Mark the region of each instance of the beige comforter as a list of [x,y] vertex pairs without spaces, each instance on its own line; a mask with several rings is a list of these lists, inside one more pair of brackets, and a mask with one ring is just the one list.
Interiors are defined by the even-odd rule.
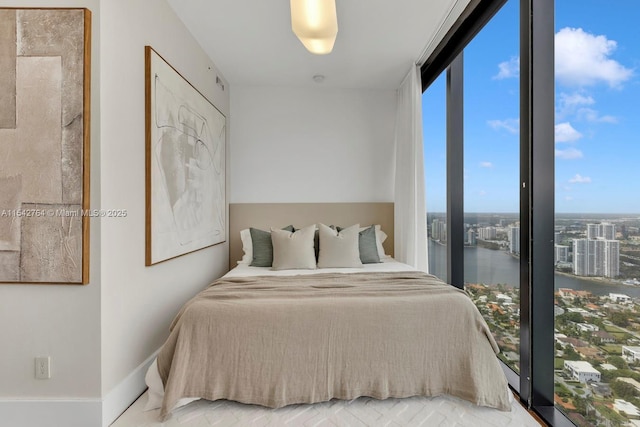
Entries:
[[268,276],[219,279],[184,305],[171,326],[171,332],[158,357],[158,369],[166,390],[160,416],[165,419],[180,397],[198,397],[210,400],[227,399],[274,408],[296,403],[309,403],[366,396],[382,399],[393,397],[453,395],[474,403],[507,411],[510,407],[506,380],[495,355],[499,350],[483,318],[465,293],[431,276],[418,272],[345,273],[325,273],[312,275],[279,277]]

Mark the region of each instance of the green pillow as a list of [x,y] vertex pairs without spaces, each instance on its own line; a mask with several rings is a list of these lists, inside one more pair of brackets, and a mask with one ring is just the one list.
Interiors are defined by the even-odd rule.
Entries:
[[[376,263],[381,263],[377,248],[377,243],[375,229],[375,225],[373,225],[359,232],[359,245],[360,259],[363,264]],[[339,232],[344,228],[340,227],[336,227],[337,231]]]
[[[273,249],[271,237],[271,232],[253,228],[250,228],[250,233],[252,241],[253,251],[253,257],[250,266],[263,267],[271,267],[273,260]],[[281,229],[293,232],[294,230],[292,225],[287,226]]]

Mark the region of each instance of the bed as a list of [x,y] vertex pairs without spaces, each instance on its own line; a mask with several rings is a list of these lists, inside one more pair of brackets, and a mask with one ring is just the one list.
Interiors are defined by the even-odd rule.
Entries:
[[482,316],[464,292],[385,255],[379,263],[365,264],[358,268],[322,268],[305,270],[277,269],[240,264],[184,305],[171,324],[169,337],[147,374],[150,400],[147,410],[160,405],[160,417],[165,420],[173,409],[195,399],[224,399],[276,408],[291,404],[320,402],[335,399],[352,399],[362,396],[384,399],[394,397],[452,395],[483,406],[509,411],[511,406],[506,379],[496,356],[499,349]]

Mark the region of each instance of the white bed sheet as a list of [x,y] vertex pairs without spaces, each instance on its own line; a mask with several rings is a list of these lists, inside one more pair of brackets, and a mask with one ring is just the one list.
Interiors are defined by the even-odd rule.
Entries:
[[308,275],[326,273],[352,273],[375,272],[388,272],[411,271],[415,271],[414,267],[400,262],[392,258],[384,258],[381,263],[367,264],[363,264],[363,267],[353,268],[319,268],[311,270],[307,269],[273,270],[269,267],[253,267],[246,264],[239,264],[222,277],[241,277],[267,275],[270,276],[283,276]]
[[[362,268],[322,268],[311,270],[273,270],[269,267],[253,267],[246,264],[240,264],[228,272],[223,277],[274,276],[284,276],[307,275],[326,273],[352,273],[375,272],[387,272],[416,271],[414,267],[397,261],[390,256],[381,260],[381,263],[369,264],[364,264]],[[148,397],[148,401],[145,407],[145,411],[156,409],[161,407],[162,402],[164,395],[164,389],[163,384],[157,369],[157,362],[155,359],[146,373],[145,380],[149,390]],[[183,406],[200,398],[186,398],[180,400],[173,409]]]

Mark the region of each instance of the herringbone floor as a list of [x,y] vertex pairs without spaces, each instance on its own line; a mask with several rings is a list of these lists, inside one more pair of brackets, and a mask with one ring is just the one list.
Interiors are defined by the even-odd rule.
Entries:
[[418,397],[399,399],[376,400],[371,398],[361,398],[350,401],[332,401],[310,405],[293,405],[275,410],[262,407],[221,400],[212,402],[200,400],[174,411],[172,418],[164,423],[158,421],[159,410],[142,412],[148,398],[145,392],[111,427],[227,427],[231,426],[248,427],[401,427],[409,426],[438,427],[539,427],[539,423],[518,403],[514,400],[511,411],[507,412],[476,406],[460,399],[449,397],[426,398]]

